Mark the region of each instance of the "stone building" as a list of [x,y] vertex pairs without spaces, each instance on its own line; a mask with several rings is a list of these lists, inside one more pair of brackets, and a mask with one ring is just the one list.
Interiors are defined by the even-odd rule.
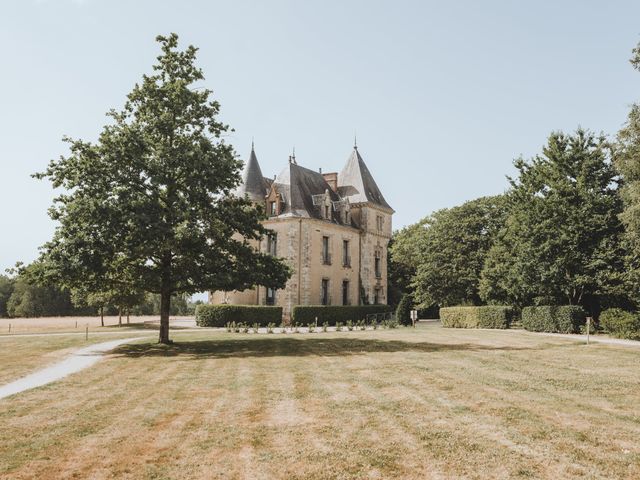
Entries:
[[216,304],[277,305],[283,307],[285,317],[289,318],[293,305],[338,305],[387,304],[387,247],[391,236],[393,210],[386,201],[355,145],[341,173],[325,173],[314,171],[298,165],[294,156],[290,157],[288,164],[275,179],[263,177],[253,146],[242,175],[242,183],[235,192],[265,206],[269,218],[263,223],[272,232],[254,246],[260,250],[286,259],[294,272],[284,289],[278,290],[262,286],[243,291],[209,293],[209,302]]

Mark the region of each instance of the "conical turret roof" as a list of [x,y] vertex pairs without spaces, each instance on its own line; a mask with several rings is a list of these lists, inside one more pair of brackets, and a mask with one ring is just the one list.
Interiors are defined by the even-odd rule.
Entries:
[[264,201],[267,191],[267,185],[261,171],[253,145],[251,151],[248,161],[245,164],[242,174],[242,183],[238,186],[234,192],[236,195],[241,197],[248,196],[250,200],[257,202]]
[[341,197],[348,198],[351,204],[362,203],[371,203],[380,207],[393,211],[391,207],[386,201],[369,170],[361,156],[356,146],[355,146],[342,171],[338,176],[338,190]]

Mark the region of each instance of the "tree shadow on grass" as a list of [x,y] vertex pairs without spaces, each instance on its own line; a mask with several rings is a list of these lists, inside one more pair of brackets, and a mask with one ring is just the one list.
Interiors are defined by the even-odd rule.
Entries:
[[531,347],[493,346],[469,343],[449,344],[422,342],[389,341],[372,339],[344,338],[322,338],[300,339],[288,337],[267,338],[190,341],[175,343],[171,345],[151,344],[152,343],[123,345],[113,350],[113,354],[129,357],[160,357],[175,356],[201,358],[240,358],[290,356],[341,356],[356,355],[374,352],[420,352],[469,351],[512,351],[531,350]]

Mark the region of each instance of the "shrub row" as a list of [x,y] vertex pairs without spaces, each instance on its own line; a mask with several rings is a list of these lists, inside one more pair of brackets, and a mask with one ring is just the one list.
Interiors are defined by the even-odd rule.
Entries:
[[232,305],[215,305],[203,304],[196,307],[196,325],[204,327],[225,327],[229,322],[243,323],[249,325],[257,324],[262,327],[264,327],[271,323],[276,324],[281,323],[283,310],[282,307],[272,306]]
[[506,306],[491,306],[467,306],[445,307],[440,308],[440,317],[443,327],[460,328],[480,328],[503,329],[508,328],[514,319],[515,313],[512,307]]
[[633,313],[617,308],[612,308],[601,312],[599,320],[600,327],[607,333],[615,337],[636,340],[640,340],[640,318],[637,313]]
[[367,316],[373,314],[385,314],[393,311],[392,307],[387,305],[332,306],[305,306],[299,305],[292,308],[292,323],[299,325],[306,325],[317,320],[319,326],[325,322],[332,326],[339,322],[356,321],[367,319]]
[[523,308],[521,322],[524,329],[536,332],[569,333],[579,333],[581,326],[585,324],[586,314],[582,307],[569,305],[567,306],[532,306]]

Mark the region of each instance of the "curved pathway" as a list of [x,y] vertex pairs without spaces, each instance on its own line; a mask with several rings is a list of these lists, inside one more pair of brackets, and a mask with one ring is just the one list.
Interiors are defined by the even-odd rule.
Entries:
[[71,374],[82,370],[94,364],[107,352],[123,344],[133,341],[143,339],[149,337],[136,337],[134,338],[128,338],[95,344],[77,350],[68,357],[61,361],[46,368],[37,371],[22,378],[4,385],[0,386],[0,399],[59,380]]
[[[595,343],[599,343],[613,345],[617,345],[635,347],[640,347],[640,341],[624,339],[620,339],[606,336],[596,335],[590,335],[589,338],[590,342]],[[565,338],[585,342],[586,344],[587,336],[584,334],[566,334],[542,332],[528,332],[531,333],[560,338]]]

